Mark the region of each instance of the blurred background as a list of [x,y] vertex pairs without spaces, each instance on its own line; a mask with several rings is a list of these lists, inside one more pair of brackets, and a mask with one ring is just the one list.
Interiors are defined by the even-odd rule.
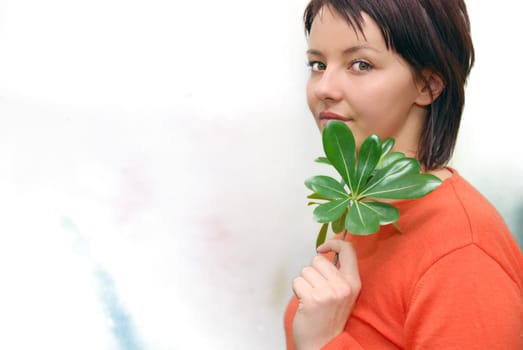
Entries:
[[[306,107],[304,88],[308,73],[305,56],[306,44],[300,19],[307,0],[224,1],[103,0],[79,1],[63,0],[1,0],[0,5],[0,295],[0,349],[170,350],[175,349],[284,349],[282,314],[291,295],[291,281],[314,255],[314,241],[318,227],[306,202],[304,179],[326,169],[312,162],[322,152],[319,134]],[[495,204],[523,246],[523,170],[517,124],[523,116],[518,95],[523,74],[518,62],[523,61],[516,1],[500,0],[494,8],[487,2],[469,1],[477,58],[467,91],[467,102],[459,142],[452,165]]]

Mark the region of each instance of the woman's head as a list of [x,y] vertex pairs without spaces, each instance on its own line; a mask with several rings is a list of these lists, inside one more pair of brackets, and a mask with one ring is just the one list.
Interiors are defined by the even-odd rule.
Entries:
[[[474,61],[474,51],[470,35],[470,27],[466,8],[463,0],[311,0],[304,13],[305,30],[310,40],[309,60],[314,63],[308,90],[309,105],[316,115],[323,111],[340,113],[345,112],[357,114],[360,106],[367,112],[368,108],[362,105],[361,94],[367,92],[375,105],[384,107],[380,111],[378,107],[375,111],[397,113],[404,111],[409,114],[408,126],[420,124],[417,139],[417,157],[427,171],[446,165],[451,156],[456,140],[465,99],[464,90],[465,83]],[[347,105],[344,111],[331,110],[328,104],[332,104],[337,95],[327,96],[321,89],[327,86],[326,80],[332,78],[330,69],[334,70],[337,64],[343,64],[343,59],[348,59],[350,71],[337,73],[346,75],[346,79],[340,79],[335,83],[356,85],[345,87]],[[399,84],[397,88],[406,88],[399,96],[393,85],[397,83],[388,72],[395,67],[392,58],[386,55],[397,55],[399,63],[405,63],[413,76],[413,82],[421,96],[411,95],[413,87]],[[337,59],[336,51],[329,51],[335,45],[334,40],[353,48],[352,55]],[[377,51],[382,48],[389,53],[373,57],[371,52],[355,52],[354,47],[363,47],[367,43]],[[396,99],[402,96],[399,106],[387,104],[387,99]],[[415,110],[407,110],[407,104],[402,106],[401,102],[407,103],[410,97]],[[336,20],[338,24],[338,36],[333,37],[335,29],[332,25]],[[390,84],[392,89],[380,88],[379,84]],[[391,135],[379,135],[383,137],[397,137],[393,129]],[[376,32],[380,33],[381,43],[377,43]],[[345,32],[339,25],[343,21]],[[417,116],[422,109],[423,115]],[[379,118],[387,118],[386,114]],[[353,116],[345,115],[347,119]],[[376,63],[371,62],[375,57]],[[422,95],[428,93],[429,97]]]

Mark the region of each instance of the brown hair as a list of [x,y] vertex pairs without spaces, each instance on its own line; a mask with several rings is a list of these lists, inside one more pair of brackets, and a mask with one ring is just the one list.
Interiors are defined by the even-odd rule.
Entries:
[[448,164],[455,146],[465,99],[465,83],[474,62],[474,50],[470,32],[470,24],[464,0],[311,0],[304,12],[304,22],[306,34],[309,35],[313,20],[323,6],[328,6],[340,14],[354,30],[362,32],[363,12],[375,21],[380,28],[388,48],[396,52],[408,62],[417,76],[423,78],[422,71],[428,70],[440,76],[445,86],[439,97],[435,99],[429,107],[418,148],[418,159],[425,170],[432,170]]

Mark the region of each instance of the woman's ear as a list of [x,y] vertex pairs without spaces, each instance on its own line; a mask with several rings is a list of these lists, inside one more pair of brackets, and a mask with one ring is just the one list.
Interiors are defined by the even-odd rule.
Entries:
[[443,80],[440,75],[432,71],[428,70],[424,70],[421,75],[417,80],[418,92],[418,96],[415,102],[417,104],[424,107],[429,105],[435,101],[439,96],[445,87]]

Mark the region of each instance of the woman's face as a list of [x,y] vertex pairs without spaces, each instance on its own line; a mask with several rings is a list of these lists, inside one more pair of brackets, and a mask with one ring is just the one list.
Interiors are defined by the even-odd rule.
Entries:
[[426,112],[423,106],[419,104],[422,87],[414,76],[408,64],[396,53],[387,49],[384,39],[377,24],[364,13],[362,27],[364,33],[355,32],[341,16],[325,6],[315,18],[310,31],[308,57],[311,73],[307,86],[307,98],[309,107],[321,130],[329,120],[336,119],[342,120],[351,128],[358,146],[370,134],[377,133],[382,139],[393,136],[396,140],[395,150],[403,152],[410,156],[415,156],[418,146],[419,138]]

